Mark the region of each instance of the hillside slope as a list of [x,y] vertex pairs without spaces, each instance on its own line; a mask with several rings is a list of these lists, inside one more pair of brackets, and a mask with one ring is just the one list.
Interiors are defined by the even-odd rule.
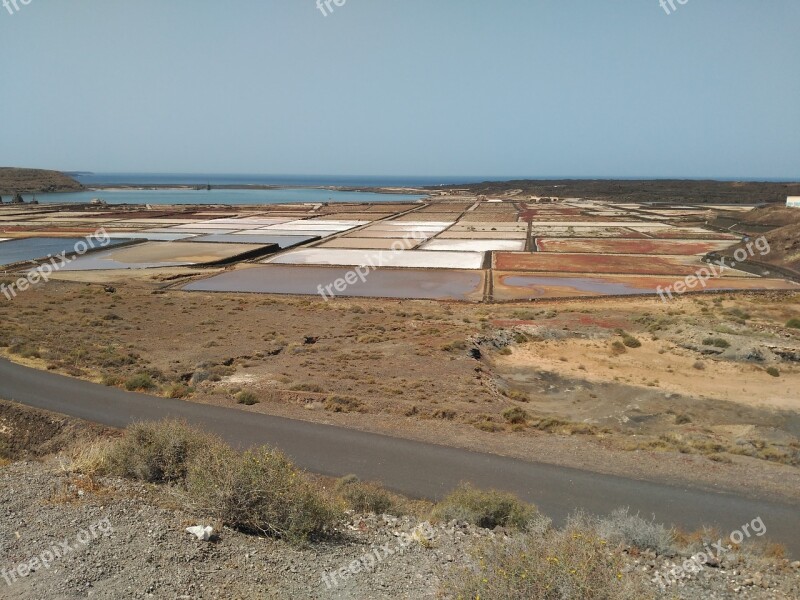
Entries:
[[70,177],[58,171],[4,167],[0,167],[0,194],[60,192],[79,191],[85,189],[82,185]]

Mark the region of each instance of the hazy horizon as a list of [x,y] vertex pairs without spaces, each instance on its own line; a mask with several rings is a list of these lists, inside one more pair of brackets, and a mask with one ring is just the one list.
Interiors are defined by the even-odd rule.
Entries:
[[795,76],[800,59],[800,6],[796,1],[692,0],[667,15],[657,1],[621,0],[613,8],[593,1],[464,4],[455,0],[358,3],[351,0],[324,17],[313,0],[286,2],[244,0],[233,9],[221,3],[172,2],[104,3],[94,0],[53,5],[36,0],[12,14],[0,8],[0,30],[7,47],[22,50],[0,58],[0,74],[8,96],[0,142],[0,164],[74,171],[145,173],[311,174],[474,179],[641,179],[800,180],[800,78]]

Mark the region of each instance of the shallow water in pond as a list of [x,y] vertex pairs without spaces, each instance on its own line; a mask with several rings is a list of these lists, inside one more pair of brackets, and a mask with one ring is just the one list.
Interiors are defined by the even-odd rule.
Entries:
[[189,284],[182,289],[189,291],[244,292],[284,294],[317,295],[331,285],[330,291],[337,296],[397,298],[405,299],[482,300],[485,274],[481,271],[465,271],[406,269],[377,269],[356,280],[355,284],[349,285],[340,293],[331,286],[339,279],[343,279],[355,269],[340,267],[327,267],[268,265],[267,266],[235,270]]

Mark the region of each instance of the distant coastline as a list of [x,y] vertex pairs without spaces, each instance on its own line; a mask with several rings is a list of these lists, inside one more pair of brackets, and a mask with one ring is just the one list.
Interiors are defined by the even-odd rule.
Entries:
[[[431,176],[369,176],[145,173],[98,173],[86,171],[59,172],[34,169],[0,168],[0,194],[44,194],[53,195],[44,202],[56,202],[56,194],[67,194],[62,201],[75,202],[89,192],[102,196],[103,192],[111,193],[140,192],[144,195],[214,191],[216,196],[224,192],[233,194],[265,192],[264,203],[278,202],[278,192],[285,202],[308,201],[313,202],[340,201],[367,201],[368,196],[378,201],[415,199],[446,194],[460,194],[521,200],[540,197],[583,198],[631,203],[760,204],[785,201],[786,196],[800,196],[800,183],[773,180],[753,181],[682,179],[636,179],[632,178],[600,179],[583,178],[563,179],[494,179],[485,177]],[[198,198],[182,198],[180,202],[197,203]],[[255,203],[253,199],[247,198],[246,203]]]

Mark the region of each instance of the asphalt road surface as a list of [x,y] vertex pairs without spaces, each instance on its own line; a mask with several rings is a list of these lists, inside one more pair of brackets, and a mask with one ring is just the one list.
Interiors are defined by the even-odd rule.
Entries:
[[133,422],[178,418],[213,432],[239,448],[268,444],[281,449],[301,467],[314,473],[337,476],[353,473],[363,479],[380,481],[388,488],[412,497],[438,499],[465,480],[479,487],[507,490],[532,503],[558,523],[577,508],[595,514],[606,514],[624,505],[650,519],[691,529],[713,524],[726,536],[760,516],[768,529],[765,538],[785,544],[791,555],[800,557],[800,489],[797,506],[731,494],[636,480],[435,445],[332,426],[309,423],[226,408],[138,394],[29,368],[0,359],[0,398],[114,427],[124,427]]

